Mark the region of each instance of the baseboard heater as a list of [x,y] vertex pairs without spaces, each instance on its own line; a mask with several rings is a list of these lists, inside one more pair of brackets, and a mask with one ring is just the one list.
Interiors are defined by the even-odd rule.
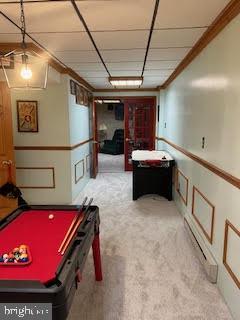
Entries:
[[189,234],[191,240],[196,251],[198,259],[199,259],[206,273],[207,277],[211,283],[217,283],[218,266],[216,261],[209,250],[204,243],[195,227],[193,223],[190,218],[186,215],[184,218],[184,224],[188,234]]

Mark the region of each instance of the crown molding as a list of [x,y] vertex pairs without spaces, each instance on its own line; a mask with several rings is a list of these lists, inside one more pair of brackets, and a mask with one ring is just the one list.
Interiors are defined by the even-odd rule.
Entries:
[[94,89],[93,93],[109,92],[148,92],[146,91],[157,92],[158,90],[158,88],[156,87],[154,88],[146,88],[124,89],[120,88],[122,89],[108,89],[104,88],[100,89]]

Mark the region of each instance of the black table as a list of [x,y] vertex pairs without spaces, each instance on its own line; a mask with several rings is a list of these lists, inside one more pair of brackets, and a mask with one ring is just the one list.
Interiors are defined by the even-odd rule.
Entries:
[[148,160],[132,160],[133,170],[133,200],[137,200],[140,196],[148,194],[155,194],[160,195],[166,198],[170,201],[172,200],[172,179],[174,163],[174,160],[168,160],[164,159],[158,160]]

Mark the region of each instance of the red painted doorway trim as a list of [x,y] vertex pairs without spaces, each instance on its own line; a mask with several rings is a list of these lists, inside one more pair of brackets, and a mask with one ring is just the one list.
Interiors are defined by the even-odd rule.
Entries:
[[[152,124],[151,135],[151,140],[150,147],[151,149],[155,149],[155,141],[156,135],[155,137],[156,129],[156,104],[157,100],[156,96],[96,96],[95,95],[94,100],[120,99],[124,104],[124,121],[125,125],[124,142],[125,140],[124,147],[125,163],[124,168],[125,166],[125,171],[129,171],[133,170],[131,165],[127,165],[126,156],[126,137],[127,139],[126,130],[127,121],[126,119],[128,116],[126,110],[126,105],[129,101],[148,102],[152,105],[152,111],[151,120]],[[96,121],[93,121],[94,127],[95,136],[94,137],[94,141],[98,141],[97,126],[97,111],[96,104],[94,101],[94,106],[93,119]],[[98,144],[96,144],[95,153],[96,158],[95,161],[95,165],[97,168],[98,162]]]
[[125,171],[132,171],[131,156],[132,151],[137,149],[146,150],[151,150],[155,149],[155,142],[156,120],[156,97],[135,97],[131,98],[124,99],[125,123]]

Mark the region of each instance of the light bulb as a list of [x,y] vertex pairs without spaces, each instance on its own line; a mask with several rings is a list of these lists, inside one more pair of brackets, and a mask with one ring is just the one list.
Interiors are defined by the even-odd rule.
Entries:
[[26,65],[24,65],[21,69],[21,73],[20,73],[22,78],[25,80],[28,80],[32,78],[32,72],[30,68]]

